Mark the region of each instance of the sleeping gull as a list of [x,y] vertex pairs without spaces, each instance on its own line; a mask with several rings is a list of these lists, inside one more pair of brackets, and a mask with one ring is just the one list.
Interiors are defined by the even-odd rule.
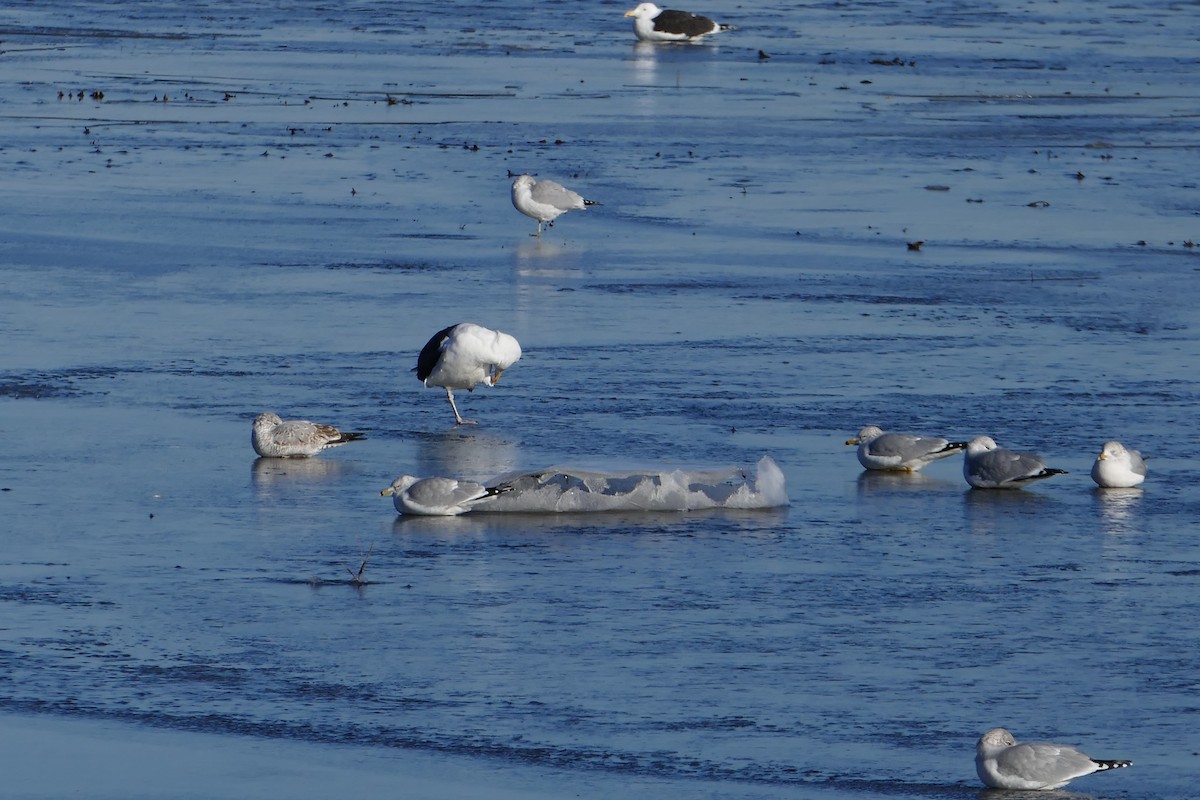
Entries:
[[651,2],[643,2],[623,16],[634,18],[634,28],[637,38],[642,41],[660,42],[679,41],[699,41],[703,36],[727,30],[732,30],[733,26],[718,23],[706,17],[679,10],[661,9]]
[[846,440],[846,445],[858,445],[857,458],[865,469],[915,472],[933,461],[956,454],[967,446],[965,442],[951,442],[943,438],[922,436],[903,433],[887,433],[877,426],[871,425],[862,428],[854,438]]
[[980,435],[967,444],[963,470],[965,479],[972,487],[987,489],[1019,489],[1030,483],[1060,474],[1066,474],[1065,470],[1046,467],[1045,462],[1034,453],[1012,451],[998,447],[991,437]]
[[436,477],[421,479],[408,475],[402,475],[381,492],[382,496],[392,496],[395,509],[401,514],[433,516],[454,516],[466,513],[479,504],[487,501],[500,494],[511,491],[513,486],[505,484],[489,487],[477,482],[461,481],[452,478]]
[[528,174],[522,174],[514,180],[511,190],[512,203],[518,211],[538,221],[538,228],[536,236],[541,237],[543,223],[552,226],[555,219],[562,214],[572,210],[583,209],[600,203],[586,199],[577,193],[551,180],[538,181]]
[[1092,468],[1091,475],[1094,481],[1102,488],[1129,488],[1139,485],[1145,480],[1147,472],[1145,461],[1138,451],[1127,448],[1117,441],[1111,440],[1105,443]]
[[977,744],[976,765],[977,773],[984,784],[991,788],[1022,790],[1056,789],[1076,778],[1096,772],[1131,766],[1130,760],[1094,760],[1073,746],[1040,742],[1018,744],[1012,734],[1004,728],[995,728],[983,734]]
[[325,449],[365,438],[365,434],[353,432],[343,432],[333,426],[302,420],[283,421],[276,413],[266,412],[256,416],[253,426],[252,445],[260,457],[310,457]]
[[467,420],[461,417],[454,401],[453,389],[465,389],[471,392],[478,383],[494,387],[504,371],[521,358],[521,346],[513,336],[472,323],[460,323],[441,330],[430,339],[419,354],[417,365],[413,370],[425,386],[439,386],[444,388],[458,424],[475,424],[474,420]]

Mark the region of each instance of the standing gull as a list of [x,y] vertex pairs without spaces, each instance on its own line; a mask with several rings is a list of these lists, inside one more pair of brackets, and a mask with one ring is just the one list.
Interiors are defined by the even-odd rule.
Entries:
[[956,454],[966,447],[966,442],[951,442],[943,438],[922,436],[903,433],[887,433],[877,426],[871,425],[862,428],[856,437],[846,440],[846,445],[858,445],[857,458],[865,469],[915,472],[933,461]]
[[1133,761],[1093,759],[1073,746],[1039,742],[1018,744],[1012,734],[1004,728],[995,728],[983,734],[977,743],[976,768],[981,781],[990,788],[1017,790],[1043,790],[1059,788],[1076,778],[1096,772],[1128,767]]
[[511,491],[513,487],[507,484],[487,487],[480,483],[441,477],[420,479],[409,475],[401,475],[387,488],[381,491],[382,496],[392,496],[395,509],[401,514],[433,516],[454,516],[466,513],[476,506],[500,494]]
[[1091,477],[1102,488],[1129,488],[1137,486],[1145,480],[1147,472],[1145,461],[1138,451],[1127,448],[1117,441],[1111,440],[1105,443],[1091,470]]
[[1019,489],[1035,481],[1067,473],[1063,470],[1047,467],[1042,459],[1034,453],[1012,451],[1000,448],[990,436],[979,436],[967,444],[963,470],[965,479],[972,487],[986,489]]
[[732,30],[733,26],[718,23],[709,18],[684,11],[661,9],[651,2],[644,2],[623,15],[634,18],[634,28],[637,38],[642,41],[657,42],[698,41],[704,36],[727,30]]
[[533,177],[523,173],[514,180],[511,190],[512,203],[518,211],[538,221],[538,229],[536,234],[540,239],[543,223],[550,227],[558,216],[569,211],[583,209],[600,203],[586,199],[577,193],[551,180],[536,181]]
[[252,443],[255,451],[262,457],[310,457],[325,449],[365,438],[365,434],[353,432],[343,432],[333,426],[302,420],[282,420],[276,413],[266,412],[256,416],[253,426]]
[[437,386],[444,388],[458,424],[475,424],[475,421],[462,418],[456,406],[453,394],[453,389],[464,389],[470,391],[479,383],[494,387],[504,371],[521,358],[521,346],[513,336],[472,323],[463,322],[443,329],[430,339],[419,354],[417,365],[413,370],[426,387]]

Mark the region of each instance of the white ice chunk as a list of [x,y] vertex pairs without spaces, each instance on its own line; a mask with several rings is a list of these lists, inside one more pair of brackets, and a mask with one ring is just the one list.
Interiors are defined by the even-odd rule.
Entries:
[[605,471],[556,466],[538,470],[508,473],[487,481],[487,485],[508,485],[513,488],[473,512],[499,512],[554,513],[614,511],[685,511],[715,508],[762,509],[788,505],[784,475],[772,458],[764,456],[757,462],[752,475],[743,468]]

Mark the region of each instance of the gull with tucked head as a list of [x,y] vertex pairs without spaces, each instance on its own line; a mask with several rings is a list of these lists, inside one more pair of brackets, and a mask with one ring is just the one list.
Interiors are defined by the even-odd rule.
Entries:
[[1033,482],[1066,473],[1066,470],[1047,467],[1041,457],[1033,453],[1012,451],[999,447],[991,437],[979,436],[967,443],[963,469],[965,478],[972,487],[983,489],[1019,489]]
[[521,358],[522,351],[517,339],[506,333],[489,329],[477,324],[464,322],[446,328],[438,332],[428,341],[419,354],[417,365],[413,370],[425,386],[438,386],[444,389],[455,416],[456,424],[475,424],[474,420],[465,420],[456,407],[453,389],[473,390],[480,383],[490,387],[497,384],[505,370]]
[[544,179],[539,181],[527,174],[522,174],[515,179],[511,187],[511,197],[514,207],[523,214],[538,221],[536,236],[541,238],[543,222],[550,228],[558,216],[572,210],[581,210],[601,203],[588,199],[552,180]]
[[983,734],[977,742],[976,767],[978,776],[986,787],[1015,790],[1046,790],[1059,788],[1074,779],[1096,772],[1128,767],[1133,763],[1128,760],[1106,760],[1094,759],[1072,746],[1042,742],[1018,743],[1010,732],[1003,728],[994,728]]

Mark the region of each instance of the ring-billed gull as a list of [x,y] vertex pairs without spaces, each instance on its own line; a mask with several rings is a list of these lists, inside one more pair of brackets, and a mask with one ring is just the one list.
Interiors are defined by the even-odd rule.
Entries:
[[443,477],[419,478],[409,475],[401,475],[387,488],[381,491],[382,496],[392,496],[395,509],[401,514],[433,516],[454,516],[466,513],[476,506],[512,489],[511,485],[503,484],[487,487],[480,483]]
[[1042,459],[1034,453],[1013,451],[1000,448],[990,436],[978,436],[967,444],[963,470],[965,479],[972,487],[987,489],[1019,489],[1033,482],[1061,474],[1066,474],[1066,470],[1047,467]]
[[1093,464],[1091,475],[1094,481],[1102,488],[1129,488],[1139,485],[1145,480],[1147,472],[1145,461],[1138,451],[1127,448],[1118,441],[1111,440],[1104,443],[1102,450]]
[[365,434],[354,432],[344,432],[333,426],[302,420],[282,420],[276,413],[264,412],[256,416],[253,426],[252,443],[257,455],[265,457],[310,457],[325,449],[365,438]]
[[522,174],[515,179],[511,188],[512,203],[517,210],[539,222],[536,236],[541,237],[543,223],[552,226],[555,219],[562,214],[572,210],[578,210],[601,203],[586,199],[577,193],[551,180],[538,181],[528,174]]
[[458,424],[476,424],[473,420],[465,420],[457,409],[453,394],[454,389],[473,390],[480,382],[490,387],[496,384],[505,370],[520,359],[522,352],[518,341],[513,336],[472,323],[460,323],[441,330],[428,341],[419,354],[417,365],[413,370],[426,387],[437,386],[444,388]]
[[977,744],[976,767],[979,777],[987,787],[1018,790],[1038,790],[1059,788],[1074,779],[1092,773],[1131,766],[1132,761],[1093,759],[1073,746],[1039,742],[1018,744],[1012,734],[1004,728],[995,728],[983,734]]
[[846,440],[846,445],[858,445],[857,458],[864,468],[871,470],[887,470],[915,472],[933,461],[954,455],[966,447],[966,442],[952,442],[943,438],[901,433],[889,433],[874,425],[861,428],[856,437]]
[[644,2],[623,15],[634,18],[634,28],[637,38],[642,41],[660,42],[677,41],[696,41],[707,35],[733,29],[731,25],[720,24],[709,18],[689,12],[669,9],[663,10],[651,2]]

